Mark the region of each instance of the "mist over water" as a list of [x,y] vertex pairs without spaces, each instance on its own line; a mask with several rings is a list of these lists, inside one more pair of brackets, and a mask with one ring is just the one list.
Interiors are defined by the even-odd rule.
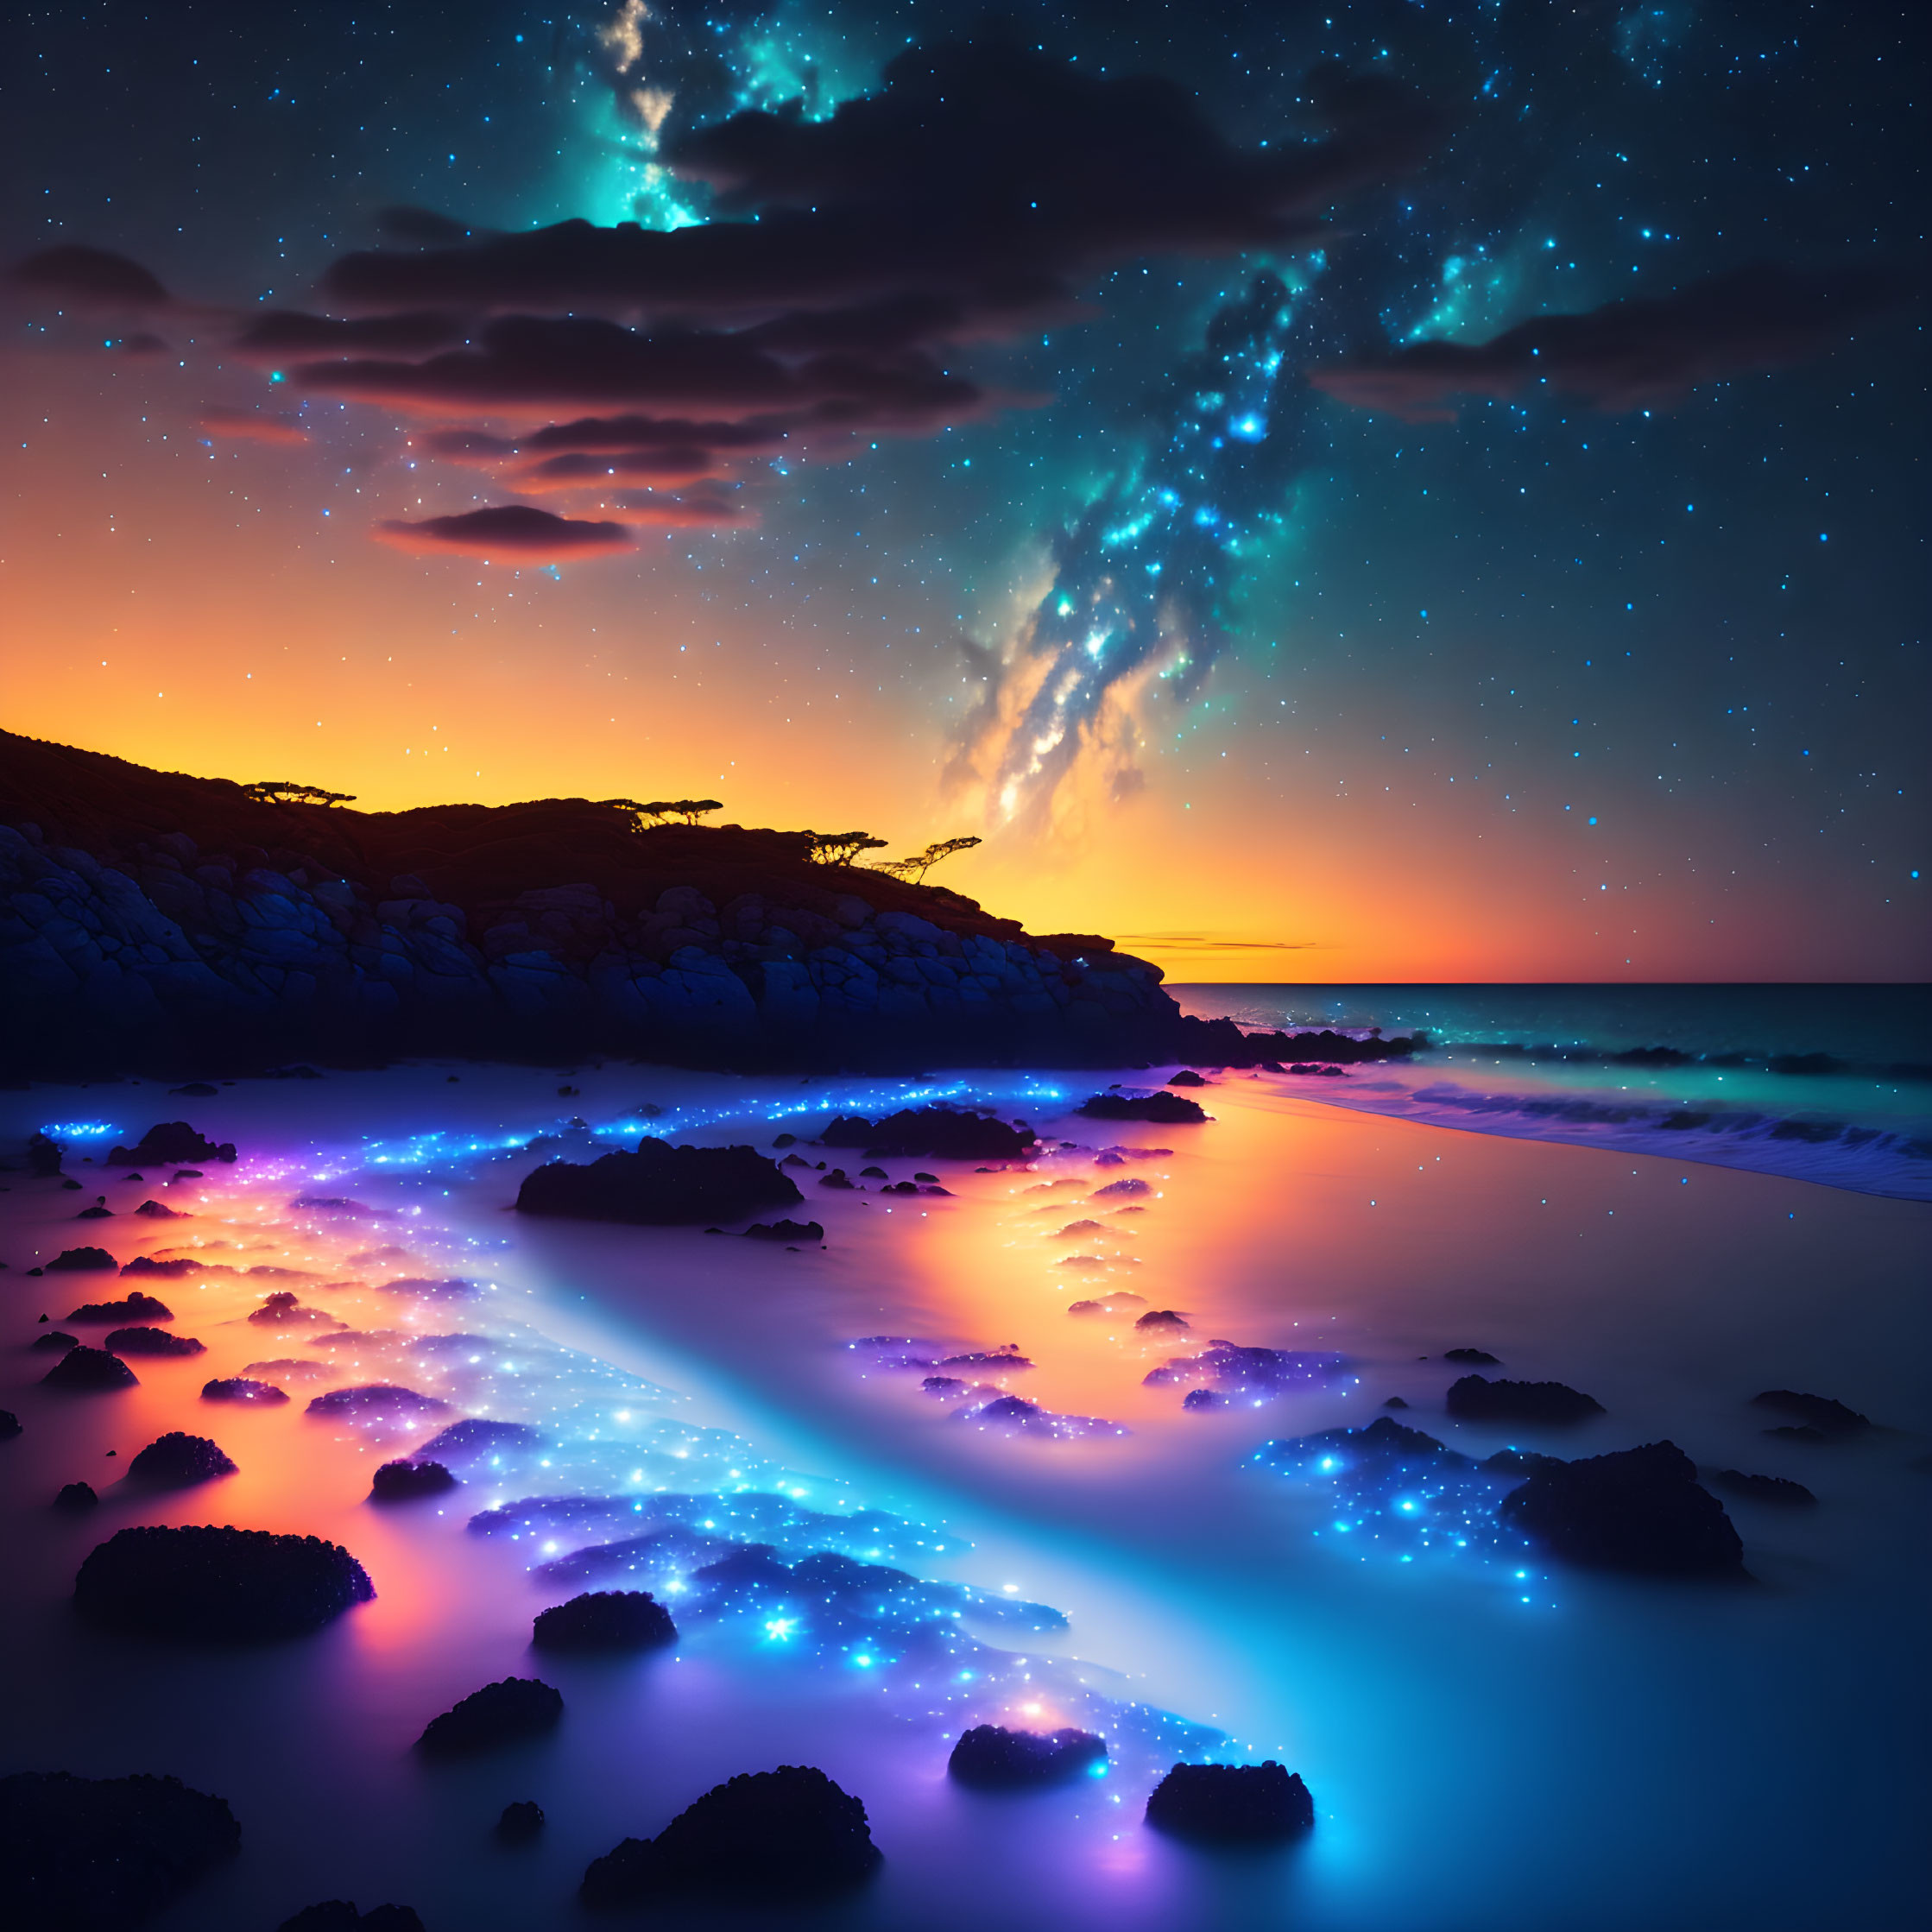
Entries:
[[[1896,1918],[1916,1885],[1910,1822],[1923,1815],[1927,1208],[1692,1160],[1461,1132],[1328,1102],[1347,1081],[1228,1074],[1198,1095],[1214,1120],[1190,1128],[1080,1121],[1070,1109],[1114,1076],[961,1073],[926,1083],[740,1079],[617,1066],[552,1071],[452,1064],[234,1086],[190,1102],[135,1083],[0,1095],[0,1132],[64,1124],[80,1195],[16,1176],[0,1202],[7,1392],[27,1431],[4,1448],[5,1631],[16,1669],[0,1768],[172,1771],[235,1805],[244,1854],[156,1924],[244,1932],[329,1896],[414,1903],[430,1929],[571,1924],[584,1866],[736,1771],[810,1762],[864,1799],[887,1866],[868,1892],[796,1925],[1083,1927],[1796,1927]],[[1419,1495],[1268,1446],[1370,1421],[1399,1394],[1404,1422],[1479,1457],[1510,1443],[1573,1456],[1669,1436],[1703,1465],[1794,1477],[1821,1498],[1803,1513],[1726,1498],[1755,1584],[1707,1590],[1559,1570],[1498,1531],[1487,1477]],[[1025,1169],[885,1159],[891,1179],[936,1171],[949,1196],[837,1193],[795,1169],[826,1245],[798,1252],[697,1232],[526,1222],[508,1210],[524,1172],[657,1133],[754,1143],[938,1094],[1021,1114],[1051,1144]],[[362,1559],[379,1594],[315,1639],[252,1651],[199,1651],[104,1638],[73,1624],[65,1599],[85,1550],[132,1521],[224,1522],[329,1536]],[[1304,1845],[1231,1861],[1182,1849],[1140,1826],[1146,1790],[1177,1758],[1276,1757],[1308,1779],[1318,1823]],[[206,1354],[137,1362],[137,1390],[66,1402],[39,1388],[35,1316],[138,1285],[161,1295]],[[946,1780],[950,1739],[973,1721],[1105,1733],[1108,1776],[1023,1799],[982,1797]],[[887,1608],[708,1593],[693,1575],[718,1550],[748,1541],[894,1567],[918,1581]],[[456,1767],[421,1764],[408,1748],[431,1715],[510,1673],[556,1683],[567,1713],[552,1738]],[[618,1664],[529,1652],[530,1616],[585,1588],[650,1587],[680,1622],[674,1651]],[[1457,1424],[1442,1406],[1461,1346],[1593,1393],[1607,1412],[1563,1432]],[[369,1474],[462,1417],[529,1424],[537,1441],[449,1455],[461,1488],[403,1509],[366,1505]],[[172,1189],[83,1165],[84,1151],[184,1114],[242,1159]],[[168,1427],[212,1435],[241,1472],[201,1490],[133,1493],[104,1474]],[[1816,1390],[1874,1417],[1870,1436],[1823,1448],[1772,1438],[1745,1398],[1766,1386]],[[212,1265],[174,1279],[23,1274],[79,1241]],[[313,1394],[370,1383],[408,1386],[447,1411],[308,1416]],[[203,1381],[256,1368],[295,1399],[262,1412],[199,1403]],[[500,1851],[487,1830],[505,1802],[528,1796],[551,1820],[536,1848]],[[291,1291],[328,1321],[279,1328],[245,1319],[270,1288]],[[1006,1428],[980,1412],[1006,1395],[1091,1431]],[[1223,1340],[1291,1364],[1272,1376],[1215,1372]],[[79,1522],[47,1509],[54,1487],[83,1477],[104,1500]],[[193,1219],[153,1222],[129,1211],[155,1194]],[[698,1909],[656,1923],[736,1923]],[[69,1218],[101,1191],[112,1218]]]

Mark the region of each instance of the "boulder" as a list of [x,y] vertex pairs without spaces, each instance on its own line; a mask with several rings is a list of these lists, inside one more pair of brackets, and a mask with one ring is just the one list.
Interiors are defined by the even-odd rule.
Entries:
[[82,1304],[69,1312],[66,1321],[92,1323],[149,1323],[174,1319],[173,1311],[158,1299],[136,1290],[117,1301]]
[[1785,1507],[1809,1507],[1816,1506],[1817,1499],[1809,1488],[1795,1481],[1724,1468],[1714,1472],[1709,1479],[1725,1490],[1751,1500]]
[[45,1386],[77,1392],[105,1392],[137,1386],[138,1379],[119,1357],[104,1350],[78,1345],[62,1356],[41,1380]]
[[1498,1517],[1553,1556],[1581,1565],[1655,1575],[1742,1577],[1743,1547],[1720,1503],[1697,1483],[1695,1466],[1676,1445],[1667,1441],[1569,1463],[1551,1458],[1536,1458],[1523,1485],[1503,1498]]
[[534,1801],[515,1801],[505,1806],[494,1828],[493,1834],[500,1843],[509,1845],[527,1845],[541,1834],[546,1821],[540,1806]]
[[928,1157],[972,1161],[1022,1159],[1027,1158],[1038,1140],[1033,1131],[1018,1123],[1010,1126],[990,1115],[969,1110],[938,1106],[899,1111],[874,1121],[859,1115],[836,1117],[819,1137],[824,1146],[861,1148],[875,1156]]
[[534,1449],[543,1445],[542,1433],[528,1424],[479,1418],[466,1418],[448,1425],[415,1451],[418,1459],[433,1458],[445,1462],[464,1461],[508,1451]]
[[779,1904],[807,1904],[856,1886],[870,1878],[882,1860],[871,1838],[863,1803],[814,1767],[781,1766],[771,1771],[740,1775],[709,1791],[672,1821],[654,1840],[628,1839],[588,1868],[579,1894],[584,1904],[596,1908],[622,1908],[685,1893]]
[[678,1630],[667,1611],[647,1591],[613,1591],[584,1594],[538,1613],[534,1623],[532,1644],[538,1649],[571,1651],[636,1651],[664,1647],[677,1641]]
[[538,1680],[512,1677],[483,1687],[430,1721],[416,1746],[424,1754],[438,1758],[466,1755],[523,1741],[552,1730],[560,1720],[565,1707],[559,1692]]
[[326,1326],[338,1329],[345,1325],[326,1312],[303,1305],[294,1292],[283,1291],[271,1293],[245,1317],[252,1324],[268,1326]]
[[106,1166],[170,1165],[204,1161],[233,1162],[237,1157],[234,1144],[212,1144],[184,1121],[151,1126],[134,1149],[116,1146],[106,1157]]
[[105,1337],[102,1347],[112,1354],[156,1356],[189,1356],[206,1352],[201,1341],[150,1326],[134,1326],[114,1329]]
[[1443,1360],[1471,1367],[1500,1366],[1500,1359],[1485,1350],[1471,1348],[1458,1348],[1444,1351]]
[[525,1177],[515,1205],[522,1214],[615,1222],[640,1225],[668,1225],[744,1220],[761,1209],[789,1207],[803,1201],[798,1188],[773,1162],[748,1146],[714,1148],[679,1146],[646,1136],[634,1152],[613,1152],[585,1166],[555,1161]]
[[745,1238],[767,1241],[786,1243],[821,1244],[824,1237],[824,1228],[816,1221],[799,1222],[785,1218],[773,1223],[754,1222],[745,1229]]
[[1799,1423],[1827,1436],[1847,1436],[1865,1431],[1872,1427],[1869,1418],[1833,1398],[1788,1390],[1765,1391],[1751,1398],[1752,1405],[1796,1417]]
[[446,1401],[400,1386],[384,1385],[363,1385],[330,1391],[310,1400],[306,1413],[325,1417],[340,1417],[369,1420],[447,1414],[451,1405]]
[[190,1218],[181,1213],[168,1207],[156,1200],[150,1199],[144,1202],[134,1210],[135,1214],[155,1219],[178,1218]]
[[1210,1084],[1203,1076],[1190,1069],[1183,1069],[1169,1078],[1166,1083],[1170,1088],[1198,1088]]
[[991,1790],[1026,1789],[1067,1782],[1085,1774],[1103,1774],[1108,1760],[1106,1743],[1101,1737],[1070,1727],[1045,1734],[982,1724],[962,1733],[949,1758],[948,1770],[954,1780],[975,1788]]
[[376,1594],[364,1570],[346,1550],[317,1537],[208,1526],[125,1528],[90,1553],[76,1577],[76,1609],[89,1620],[135,1633],[212,1641],[269,1639],[307,1634]]
[[201,1398],[207,1401],[227,1402],[268,1406],[284,1405],[290,1399],[285,1391],[269,1383],[246,1378],[217,1378],[205,1383],[201,1391]]
[[1396,1410],[1405,1410],[1409,1405],[1404,1398],[1398,1395],[1386,1398],[1382,1405],[1385,1409]]
[[9,1411],[0,1409],[0,1441],[10,1440],[18,1436],[22,1433],[22,1427],[16,1415]]
[[1140,1316],[1134,1324],[1136,1329],[1153,1329],[1178,1330],[1190,1329],[1191,1325],[1179,1312],[1170,1310],[1154,1310]]
[[374,1473],[369,1501],[383,1503],[407,1501],[439,1493],[457,1487],[457,1479],[445,1465],[432,1461],[397,1460],[383,1464]]
[[61,1146],[43,1132],[38,1131],[28,1140],[26,1152],[26,1171],[30,1177],[39,1178],[53,1178],[60,1173],[63,1155]]
[[60,1330],[49,1329],[46,1333],[38,1336],[29,1346],[32,1350],[39,1352],[65,1352],[79,1345],[79,1338]]
[[1203,1387],[1191,1390],[1183,1398],[1183,1407],[1184,1411],[1197,1412],[1219,1409],[1229,1405],[1229,1398],[1215,1389]]
[[239,1850],[240,1828],[225,1801],[186,1786],[174,1777],[143,1776],[92,1780],[66,1773],[22,1772],[0,1779],[0,1897],[5,1900],[7,1923],[17,1932],[104,1932],[133,1924],[166,1909],[216,1864]]
[[1605,1411],[1594,1398],[1556,1382],[1491,1381],[1474,1373],[1455,1381],[1446,1394],[1448,1413],[1462,1420],[1516,1422],[1555,1425],[1571,1425]]
[[1312,1799],[1302,1778],[1272,1759],[1257,1765],[1176,1764],[1151,1794],[1146,1808],[1146,1823],[1171,1835],[1204,1842],[1250,1843],[1286,1840],[1309,1830],[1314,1822]]
[[66,1512],[83,1512],[96,1506],[99,1500],[97,1493],[91,1485],[84,1481],[74,1481],[63,1486],[54,1498],[54,1507]]
[[188,1486],[238,1472],[237,1465],[212,1440],[179,1431],[167,1432],[143,1449],[132,1459],[128,1470],[129,1478],[161,1486]]
[[115,1270],[118,1266],[112,1255],[99,1247],[82,1247],[64,1251],[45,1265],[45,1272],[101,1272]]
[[1144,1095],[1108,1093],[1094,1095],[1076,1111],[1084,1117],[1106,1120],[1134,1120],[1162,1124],[1202,1124],[1209,1118],[1199,1104],[1178,1094],[1163,1090]]

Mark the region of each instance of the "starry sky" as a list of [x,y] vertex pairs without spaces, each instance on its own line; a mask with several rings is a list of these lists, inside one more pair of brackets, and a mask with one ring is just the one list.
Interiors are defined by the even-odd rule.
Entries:
[[896,852],[969,831],[985,842],[934,876],[1045,931],[1107,931],[1187,980],[1919,979],[1931,962],[1925,773],[1924,20],[1916,8],[1763,0],[1373,0],[1354,6],[1149,0],[1070,6],[401,3],[277,9],[179,1],[23,8],[1,67],[0,630],[6,728],[177,769],[319,783],[379,809],[467,798],[714,796],[740,823],[873,830]]

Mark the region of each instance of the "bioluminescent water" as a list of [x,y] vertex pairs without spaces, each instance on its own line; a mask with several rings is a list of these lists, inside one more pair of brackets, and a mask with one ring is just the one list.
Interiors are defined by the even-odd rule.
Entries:
[[[571,1925],[584,1866],[737,1771],[811,1763],[863,1798],[886,1865],[868,1890],[793,1923],[846,1927],[1514,1929],[1821,1925],[1897,1922],[1913,1897],[1924,1778],[1928,1206],[1910,1188],[1707,1152],[1696,1133],[1517,1108],[1506,1129],[1433,1089],[1590,1105],[1702,1108],[1720,1072],[1769,1121],[1770,1067],[1563,1061],[1443,1046],[1413,1067],[1313,1076],[1210,1072],[1200,1127],[1083,1120],[1072,1109],[1109,1082],[1152,1086],[1172,1070],[944,1072],[921,1082],[431,1064],[172,1096],[154,1083],[34,1089],[0,1096],[0,1133],[57,1132],[80,1191],[16,1172],[0,1203],[7,1392],[25,1432],[0,1449],[7,1537],[5,1768],[169,1771],[233,1804],[244,1851],[155,1924],[251,1932],[322,1897],[413,1904],[431,1930]],[[315,1638],[251,1651],[167,1647],[82,1628],[67,1601],[80,1558],[122,1525],[211,1522],[319,1534],[355,1552],[378,1594]],[[1700,1464],[1802,1481],[1817,1506],[1784,1510],[1722,1490],[1752,1582],[1712,1588],[1583,1573],[1546,1561],[1499,1519],[1498,1449],[1582,1456],[1668,1437]],[[541,1160],[590,1159],[641,1135],[789,1149],[824,1246],[518,1217],[517,1184]],[[1275,1758],[1307,1779],[1317,1820],[1305,1842],[1239,1857],[1186,1849],[1143,1826],[1146,1793],[1171,1763]],[[138,1387],[81,1398],[42,1389],[38,1318],[141,1286],[205,1353],[133,1359]],[[831,1115],[938,1100],[992,1107],[1042,1136],[1024,1165],[859,1158],[810,1144]],[[1104,1772],[1027,1796],[986,1796],[948,1781],[950,1743],[972,1723],[1102,1733]],[[534,1613],[587,1588],[648,1588],[677,1619],[677,1645],[639,1659],[562,1658],[528,1649]],[[509,1674],[556,1684],[566,1714],[549,1738],[451,1765],[410,1750],[430,1717]],[[1590,1393],[1603,1412],[1567,1429],[1458,1423],[1443,1408],[1458,1348]],[[240,1471],[199,1488],[155,1492],[117,1479],[136,1450],[171,1428],[213,1436]],[[101,1166],[109,1146],[182,1116],[240,1156],[183,1179]],[[1877,1426],[1840,1443],[1772,1435],[1751,1395],[1781,1387],[1842,1399]],[[398,1506],[366,1501],[378,1464],[427,1448],[459,1487]],[[1400,1400],[1399,1418],[1455,1455],[1361,1454],[1348,1438]],[[84,1241],[145,1266],[133,1277],[26,1272]],[[489,1831],[505,1803],[533,1797],[550,1821],[534,1846],[501,1848]],[[205,1403],[204,1382],[242,1375],[285,1389],[281,1406]],[[1450,1028],[1358,1001],[1331,1023]],[[80,1518],[47,1506],[76,1479],[103,1499]],[[695,1907],[653,1923],[741,1923]],[[945,1193],[884,1194],[923,1171]]]

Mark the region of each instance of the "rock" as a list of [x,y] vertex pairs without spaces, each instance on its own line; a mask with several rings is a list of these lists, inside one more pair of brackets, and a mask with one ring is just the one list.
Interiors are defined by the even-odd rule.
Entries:
[[44,1133],[37,1131],[28,1141],[26,1151],[26,1171],[30,1177],[39,1178],[52,1178],[60,1174],[63,1155],[60,1146]]
[[136,1256],[120,1270],[122,1276],[158,1276],[174,1279],[210,1272],[210,1265],[185,1257],[163,1261],[146,1256]]
[[1150,1184],[1136,1177],[1129,1177],[1108,1184],[1095,1190],[1094,1198],[1097,1200],[1146,1196],[1154,1192]]
[[1203,1842],[1247,1843],[1286,1840],[1310,1829],[1314,1822],[1312,1798],[1302,1779],[1272,1759],[1259,1765],[1175,1765],[1150,1795],[1146,1809],[1146,1823],[1172,1835]]
[[71,1322],[95,1323],[147,1323],[174,1319],[173,1311],[158,1299],[140,1291],[135,1291],[117,1301],[82,1304],[71,1311],[66,1319]]
[[24,1431],[17,1416],[9,1411],[0,1409],[0,1441],[10,1440],[18,1436]]
[[531,1843],[542,1833],[546,1820],[541,1807],[534,1801],[515,1801],[506,1805],[494,1828],[494,1835],[502,1844],[521,1845]]
[[205,1352],[205,1344],[198,1340],[147,1325],[116,1329],[106,1336],[102,1346],[109,1352],[118,1354],[136,1354],[155,1356],[188,1356]]
[[271,1384],[246,1378],[212,1379],[203,1386],[200,1398],[207,1401],[227,1402],[268,1406],[286,1404],[289,1398],[287,1392]]
[[448,1402],[396,1385],[364,1385],[330,1391],[310,1400],[306,1413],[324,1417],[399,1417],[447,1414],[451,1406]]
[[348,1551],[321,1538],[210,1526],[125,1528],[88,1555],[75,1580],[75,1607],[90,1620],[135,1633],[211,1641],[237,1641],[287,1638],[312,1632],[375,1594],[366,1573]]
[[857,1886],[871,1876],[882,1860],[871,1838],[863,1804],[814,1767],[781,1766],[772,1771],[740,1775],[714,1788],[671,1822],[654,1840],[628,1839],[588,1868],[579,1895],[592,1908],[625,1907],[679,1894],[697,1893],[773,1903],[807,1903]]
[[863,1148],[874,1156],[929,1157],[961,1160],[1007,1160],[1026,1159],[1038,1140],[1032,1130],[1017,1123],[1011,1127],[992,1116],[975,1111],[941,1107],[900,1110],[874,1122],[856,1115],[836,1117],[819,1137],[826,1146]]
[[79,1392],[103,1392],[139,1386],[137,1377],[119,1357],[104,1350],[78,1345],[68,1352],[41,1379],[45,1386]]
[[54,1506],[63,1511],[76,1512],[83,1512],[96,1506],[99,1500],[97,1493],[91,1485],[84,1481],[74,1481],[63,1486],[54,1498]]
[[383,1464],[374,1473],[369,1501],[386,1503],[410,1500],[445,1492],[458,1486],[456,1478],[445,1465],[432,1461],[397,1460]]
[[1500,1366],[1500,1359],[1483,1350],[1471,1348],[1459,1348],[1444,1351],[1443,1360],[1473,1367]]
[[1865,1431],[1872,1427],[1869,1418],[1832,1398],[1787,1390],[1765,1391],[1751,1398],[1752,1405],[1796,1417],[1800,1423],[1826,1436],[1846,1436]]
[[1190,1391],[1183,1398],[1183,1410],[1196,1412],[1220,1409],[1229,1405],[1229,1398],[1215,1389],[1203,1387]]
[[537,1680],[512,1677],[483,1687],[432,1720],[418,1740],[417,1748],[426,1755],[439,1757],[458,1756],[500,1747],[539,1736],[555,1727],[565,1709],[560,1692]]
[[887,1170],[874,1165],[869,1165],[860,1170],[860,1178],[887,1179],[889,1177]]
[[188,1217],[155,1200],[150,1199],[144,1202],[133,1211],[138,1215],[156,1219],[185,1218]]
[[1136,1329],[1188,1329],[1192,1325],[1177,1311],[1170,1310],[1158,1310],[1149,1311],[1139,1316],[1134,1324]]
[[999,1790],[1026,1789],[1067,1782],[1082,1775],[1104,1772],[1108,1759],[1106,1743],[1101,1737],[1070,1727],[1045,1734],[982,1724],[963,1733],[949,1758],[948,1773],[958,1782],[977,1789]]
[[1147,1095],[1104,1094],[1094,1095],[1076,1111],[1084,1117],[1109,1120],[1136,1120],[1161,1124],[1201,1124],[1209,1119],[1198,1103],[1171,1092],[1159,1091]]
[[1793,1481],[1731,1469],[1714,1471],[1710,1480],[1730,1492],[1754,1501],[1782,1506],[1811,1507],[1816,1505],[1817,1498],[1808,1487]]
[[1719,1501],[1697,1483],[1695,1464],[1668,1441],[1570,1462],[1540,1458],[1521,1487],[1503,1498],[1499,1518],[1554,1556],[1582,1565],[1657,1575],[1743,1576],[1742,1544]]
[[1203,1087],[1210,1083],[1203,1076],[1190,1069],[1181,1069],[1165,1083],[1169,1087],[1184,1088],[1196,1088]]
[[446,1462],[464,1461],[488,1455],[540,1447],[545,1440],[540,1432],[528,1424],[468,1417],[451,1424],[420,1446],[415,1453],[419,1459],[432,1458]]
[[677,1641],[678,1631],[669,1613],[649,1593],[638,1590],[587,1593],[538,1613],[534,1624],[532,1643],[539,1649],[572,1651],[635,1651],[664,1647]]
[[177,1184],[186,1180],[206,1178],[201,1170],[190,1167],[177,1170],[170,1178],[170,1184]]
[[237,1158],[234,1144],[215,1144],[205,1140],[185,1121],[152,1126],[133,1150],[117,1146],[108,1154],[104,1165],[110,1166],[134,1166],[172,1165],[215,1160],[232,1163]]
[[786,1218],[773,1223],[754,1222],[745,1229],[745,1238],[777,1242],[821,1244],[825,1237],[823,1225],[814,1221],[800,1222]]
[[1574,1424],[1605,1411],[1594,1398],[1556,1382],[1490,1381],[1474,1374],[1459,1379],[1448,1391],[1445,1403],[1450,1415],[1464,1420],[1518,1422],[1556,1425]]
[[1405,1398],[1398,1396],[1392,1396],[1386,1400],[1382,1405],[1386,1409],[1396,1410],[1405,1409],[1409,1406]]
[[157,1485],[186,1486],[237,1473],[237,1466],[212,1440],[173,1430],[162,1436],[139,1452],[129,1465],[129,1478]]
[[307,1907],[281,1923],[276,1932],[424,1932],[422,1920],[413,1908],[389,1904],[360,1913],[351,1901],[331,1900]]
[[15,1932],[116,1932],[163,1910],[220,1860],[238,1851],[241,1829],[224,1800],[187,1788],[176,1778],[145,1776],[94,1780],[61,1773],[22,1772],[0,1779],[0,1891]]
[[305,1326],[327,1325],[338,1328],[344,1326],[336,1317],[324,1311],[303,1305],[294,1292],[283,1291],[270,1293],[258,1307],[249,1312],[246,1320],[256,1325]]
[[74,1217],[83,1219],[113,1218],[113,1211],[101,1203],[82,1210]]
[[834,1168],[820,1178],[818,1184],[825,1189],[852,1190],[855,1184],[843,1169]]
[[100,1272],[115,1270],[118,1265],[112,1255],[97,1247],[84,1247],[66,1250],[45,1265],[45,1272]]
[[667,1225],[743,1220],[761,1209],[791,1206],[803,1201],[797,1186],[771,1160],[748,1146],[714,1148],[679,1146],[646,1136],[635,1152],[614,1152],[584,1166],[554,1161],[525,1178],[516,1202],[518,1211],[532,1215],[617,1222],[638,1225]]

